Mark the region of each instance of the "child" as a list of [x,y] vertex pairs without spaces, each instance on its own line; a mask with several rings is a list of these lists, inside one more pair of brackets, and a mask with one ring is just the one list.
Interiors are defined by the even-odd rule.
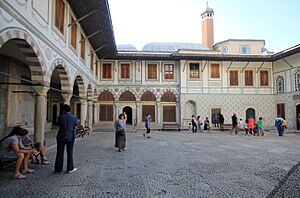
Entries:
[[192,123],[190,122],[189,121],[188,126],[189,132],[193,131],[192,130]]
[[247,119],[245,123],[244,124],[244,128],[247,136],[249,134],[248,121]]
[[239,130],[244,130],[244,123],[242,119],[243,118],[240,118],[239,123]]
[[204,122],[204,130],[208,130],[209,134],[210,132],[210,122],[207,116]]
[[288,122],[284,117],[284,127],[286,132],[288,132],[287,128]]
[[260,116],[258,122],[257,120],[258,130],[258,135],[264,136],[263,122],[263,118],[261,117]]

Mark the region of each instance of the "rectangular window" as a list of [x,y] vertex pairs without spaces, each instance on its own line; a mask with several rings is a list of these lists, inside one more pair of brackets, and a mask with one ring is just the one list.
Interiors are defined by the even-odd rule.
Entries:
[[211,64],[211,78],[220,78],[220,65],[218,64]]
[[238,71],[236,70],[231,70],[230,73],[230,78],[229,76],[230,80],[230,86],[238,86],[239,85],[238,80]]
[[174,64],[165,64],[164,67],[164,79],[174,79]]
[[130,79],[130,64],[121,64],[121,79]]
[[151,118],[151,122],[155,122],[155,105],[142,105],[142,117],[144,122],[146,118],[146,114],[150,114]]
[[105,79],[111,79],[112,77],[112,64],[108,63],[106,63],[102,65],[102,78]]
[[84,61],[85,59],[85,40],[83,35],[81,33],[81,57]]
[[284,116],[285,118],[285,104],[283,103],[279,103],[281,104],[277,104],[277,117],[279,117],[279,116],[283,118]]
[[200,67],[199,63],[190,63],[189,66],[189,75],[190,79],[199,79],[200,77]]
[[176,122],[176,106],[163,106],[163,122]]
[[148,79],[157,79],[157,64],[148,64]]
[[72,22],[74,22],[74,20],[72,16],[71,18],[71,22],[73,25],[71,27],[71,44],[75,50],[77,47],[77,24]]
[[64,19],[65,5],[63,1],[64,0],[56,0],[55,5],[55,25],[59,31],[63,34],[64,34]]
[[260,73],[260,86],[269,86],[269,76],[268,71],[264,70],[261,70]]
[[253,86],[254,84],[253,74],[253,70],[245,70],[245,74],[244,72],[245,76],[245,85],[248,86]]
[[94,70],[94,66],[93,68],[94,64],[94,55],[92,51],[90,51],[90,68],[93,73]]
[[100,105],[100,121],[113,121],[113,114],[114,110],[113,109],[113,105]]

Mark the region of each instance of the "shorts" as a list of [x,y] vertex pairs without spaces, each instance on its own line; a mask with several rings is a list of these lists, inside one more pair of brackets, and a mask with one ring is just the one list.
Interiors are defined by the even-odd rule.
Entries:
[[0,159],[17,159],[18,157],[15,151],[11,150],[7,151],[5,153],[1,153],[0,155]]
[[258,131],[261,132],[265,131],[264,130],[262,127],[258,127]]

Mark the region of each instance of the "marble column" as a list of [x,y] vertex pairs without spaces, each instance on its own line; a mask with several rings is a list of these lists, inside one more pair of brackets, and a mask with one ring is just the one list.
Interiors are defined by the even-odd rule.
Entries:
[[157,108],[157,120],[158,126],[162,127],[162,106],[160,102],[161,101],[157,101],[157,106],[156,104]]
[[136,125],[138,126],[142,125],[141,124],[142,119],[141,121],[142,118],[141,114],[140,110],[141,112],[140,108],[141,110],[141,105],[140,101],[137,101],[136,104]]
[[94,102],[90,101],[88,103],[88,127],[91,128],[92,128],[93,124],[93,103]]
[[80,120],[80,124],[84,126],[85,125],[86,115],[86,101],[87,100],[83,99],[81,100],[80,101],[81,105],[81,109],[80,113],[81,111]]
[[49,89],[48,87],[40,86],[36,86],[34,87],[35,95],[35,106],[34,125],[34,142],[41,142],[43,145],[45,134],[44,136],[45,130],[46,115],[47,107],[47,100],[46,102],[47,96],[47,92]]

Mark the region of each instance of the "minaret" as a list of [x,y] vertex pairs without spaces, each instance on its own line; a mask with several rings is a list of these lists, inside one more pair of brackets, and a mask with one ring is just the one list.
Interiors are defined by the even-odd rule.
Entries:
[[206,11],[201,14],[202,20],[202,44],[207,46],[208,48],[212,49],[212,47],[214,44],[214,36],[213,23],[213,19],[214,13],[213,9],[208,7],[208,0],[207,3]]

